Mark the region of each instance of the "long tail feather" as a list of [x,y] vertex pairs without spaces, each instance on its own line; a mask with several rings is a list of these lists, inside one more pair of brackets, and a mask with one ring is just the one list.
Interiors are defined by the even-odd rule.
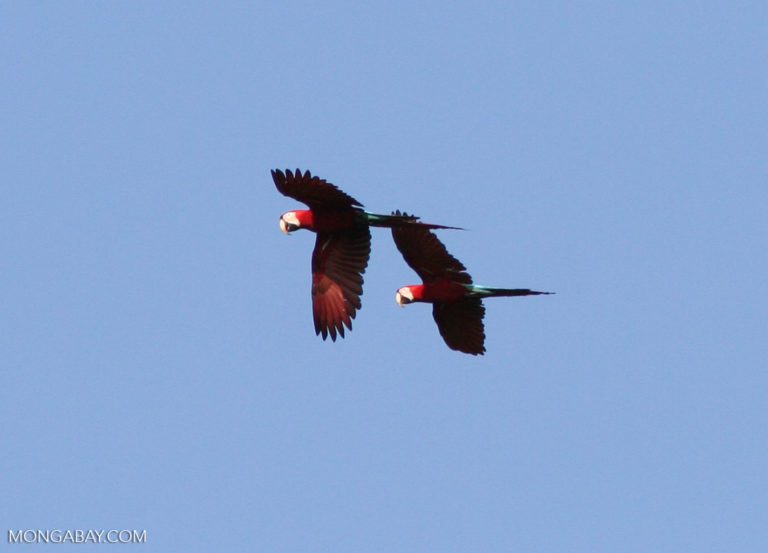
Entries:
[[389,215],[384,215],[365,212],[366,218],[370,226],[391,228],[396,227],[417,227],[427,229],[443,229],[466,230],[462,228],[429,223],[424,223],[419,221],[419,217],[405,213],[398,210]]
[[546,295],[555,294],[552,292],[548,292],[536,291],[528,289],[517,289],[495,288],[475,285],[471,287],[470,295],[481,297],[508,296]]

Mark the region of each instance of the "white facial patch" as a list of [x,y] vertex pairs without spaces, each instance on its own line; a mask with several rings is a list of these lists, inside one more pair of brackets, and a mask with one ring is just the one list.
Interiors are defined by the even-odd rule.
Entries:
[[[291,231],[295,230],[301,226],[299,223],[298,218],[294,212],[286,212],[281,216],[279,224],[281,231],[288,235]],[[288,229],[290,224],[292,228]]]
[[396,302],[399,306],[403,306],[405,304],[413,302],[413,295],[409,287],[401,287],[396,293]]
[[298,218],[295,212],[291,211],[284,214],[281,219],[285,221],[285,223],[293,225],[299,227],[301,226],[299,222]]

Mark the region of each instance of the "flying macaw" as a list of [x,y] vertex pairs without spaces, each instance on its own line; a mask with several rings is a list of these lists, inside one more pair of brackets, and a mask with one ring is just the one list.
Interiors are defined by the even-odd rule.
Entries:
[[288,211],[280,217],[280,228],[286,235],[301,228],[311,230],[317,234],[312,260],[312,294],[314,323],[316,334],[321,334],[324,341],[330,333],[332,341],[336,340],[337,333],[344,338],[344,325],[351,330],[351,319],[355,318],[356,310],[361,308],[363,276],[370,254],[370,226],[398,228],[415,227],[427,229],[456,228],[417,222],[418,218],[404,214],[380,215],[364,211],[362,204],[327,181],[297,169],[295,174],[290,171],[271,170],[271,174],[279,192],[307,204],[310,209]]
[[[474,355],[482,355],[485,351],[484,343],[485,337],[483,319],[485,311],[481,298],[497,296],[518,296],[552,294],[528,289],[506,289],[474,285],[463,264],[450,254],[436,236],[426,228],[398,227],[391,230],[396,245],[408,265],[421,277],[423,284],[404,286],[396,291],[396,301],[401,307],[412,302],[425,302],[433,304],[433,317],[445,342],[451,349]],[[393,215],[408,217],[396,210]]]

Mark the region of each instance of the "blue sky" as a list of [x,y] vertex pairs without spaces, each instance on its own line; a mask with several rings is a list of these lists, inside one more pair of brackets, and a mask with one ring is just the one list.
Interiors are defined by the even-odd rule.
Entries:
[[[289,1],[244,3],[16,2],[0,7],[0,132],[3,200],[0,204],[0,344],[4,456],[0,456],[2,546],[10,529],[147,529],[147,544],[121,546],[130,551],[440,552],[658,552],[765,551],[768,545],[766,272],[768,143],[766,9],[760,2],[588,2],[382,3]],[[475,358],[445,348],[426,305],[395,306],[394,290],[419,279],[402,261],[387,231],[375,228],[362,308],[346,340],[325,343],[313,334],[309,266],[314,236],[304,230],[286,238],[278,229],[279,214],[302,205],[276,192],[268,170],[300,167],[326,178],[378,213],[405,208],[429,221],[469,228],[439,235],[480,284],[556,291],[555,296],[486,300],[486,356]],[[59,545],[56,551],[100,549],[99,545]]]

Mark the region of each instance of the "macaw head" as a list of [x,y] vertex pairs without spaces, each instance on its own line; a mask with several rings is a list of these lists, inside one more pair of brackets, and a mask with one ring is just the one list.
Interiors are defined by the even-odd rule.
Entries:
[[285,234],[289,234],[294,231],[300,229],[302,227],[296,212],[294,211],[290,211],[283,214],[280,218],[279,224],[281,229]]
[[398,289],[396,293],[396,303],[401,307],[414,301],[414,296],[410,286],[405,286]]

